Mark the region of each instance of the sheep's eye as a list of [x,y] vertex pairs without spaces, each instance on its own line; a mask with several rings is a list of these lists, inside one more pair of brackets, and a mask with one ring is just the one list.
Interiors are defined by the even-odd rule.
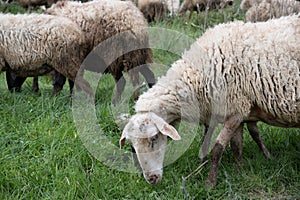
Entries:
[[152,142],[156,141],[158,139],[158,135],[156,135],[150,138]]

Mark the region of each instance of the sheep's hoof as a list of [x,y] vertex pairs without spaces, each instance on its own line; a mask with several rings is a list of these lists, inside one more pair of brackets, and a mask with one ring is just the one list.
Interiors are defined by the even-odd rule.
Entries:
[[208,161],[208,157],[207,156],[203,156],[205,157],[201,158],[201,164],[203,164],[207,162]]
[[267,149],[263,149],[263,154],[267,159],[272,160],[273,158]]
[[214,188],[216,186],[217,182],[216,180],[211,180],[207,179],[204,186],[204,189],[208,190]]
[[39,88],[37,87],[32,87],[33,92],[38,93],[39,92]]
[[55,84],[53,86],[53,91],[52,92],[53,96],[57,96],[63,88],[63,85]]

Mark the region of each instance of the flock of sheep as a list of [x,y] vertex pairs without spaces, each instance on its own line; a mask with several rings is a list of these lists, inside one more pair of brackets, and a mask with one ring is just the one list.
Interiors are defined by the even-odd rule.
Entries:
[[[216,186],[219,165],[226,146],[230,142],[238,162],[242,162],[242,125],[247,124],[248,130],[266,157],[271,156],[260,138],[256,122],[261,121],[274,126],[287,127],[300,127],[300,13],[300,2],[293,0],[244,0],[239,8],[246,10],[246,22],[238,21],[219,25],[206,31],[171,67],[165,76],[160,78],[156,84],[154,75],[147,65],[153,62],[152,51],[149,47],[148,22],[163,17],[168,13],[175,15],[188,11],[222,8],[235,2],[226,0],[185,0],[179,7],[179,1],[151,0],[126,1],[108,0],[97,0],[84,3],[69,1],[56,2],[42,14],[0,14],[0,71],[5,71],[9,90],[19,90],[27,77],[43,75],[51,73],[53,77],[53,94],[58,93],[68,78],[72,92],[73,83],[94,98],[90,84],[82,77],[85,70],[112,74],[117,83],[117,89],[113,100],[114,104],[119,100],[125,84],[123,72],[128,72],[134,87],[139,84],[138,73],[142,74],[146,79],[150,89],[139,97],[135,94],[136,103],[135,108],[136,114],[132,116],[123,131],[120,141],[121,147],[127,139],[134,148],[145,178],[151,184],[158,184],[162,179],[164,155],[168,136],[174,140],[181,140],[180,134],[171,124],[181,119],[196,122],[205,125],[205,137],[211,137],[208,128],[212,119],[224,125],[218,136],[211,152],[211,166],[205,186]],[[123,32],[127,32],[122,39],[122,44],[111,42],[112,49],[123,49],[119,46],[132,44],[145,47],[129,52],[118,52],[119,57],[111,62],[110,58],[115,56],[113,52],[98,52],[94,50],[101,42]],[[85,62],[86,56],[91,56],[95,63]],[[34,88],[38,88],[36,80]],[[83,62],[84,68],[80,67]]]

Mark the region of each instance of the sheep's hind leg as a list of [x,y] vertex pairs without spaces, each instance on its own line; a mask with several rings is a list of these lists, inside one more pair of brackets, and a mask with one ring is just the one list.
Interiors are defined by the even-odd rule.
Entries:
[[141,73],[145,78],[150,89],[155,83],[155,77],[153,73],[148,66],[149,65],[144,65],[140,67],[140,71]]
[[69,86],[70,94],[72,94],[73,93],[74,83],[72,80],[68,79]]
[[83,77],[78,77],[77,75],[75,83],[76,87],[77,87],[82,90],[87,94],[89,99],[92,102],[90,103],[94,103],[94,93],[89,83],[87,82],[89,81],[84,80]]
[[[60,92],[63,88],[64,85],[66,81],[66,77],[61,74],[57,72],[55,72],[53,79],[53,94],[55,95]],[[72,94],[73,93],[74,83],[71,79],[68,79],[69,87],[70,94]]]
[[247,123],[247,127],[249,131],[249,132],[253,139],[257,144],[260,149],[263,153],[263,154],[266,158],[271,159],[271,156],[268,150],[264,145],[259,133],[259,128],[258,130],[257,122],[249,122],[251,123]]
[[216,142],[211,152],[211,164],[209,173],[205,185],[207,187],[215,186],[217,182],[217,176],[221,160],[222,155],[225,150],[225,148],[228,143],[232,138],[238,129],[241,125],[242,121],[240,117],[237,115],[235,115],[230,117],[225,120],[223,129],[221,131],[218,136],[216,140]]
[[77,71],[79,72],[74,71],[73,70],[74,74],[70,74],[67,76],[66,77],[72,81],[77,86],[75,87],[79,89],[77,90],[83,90],[88,96],[90,102],[93,103],[94,103],[94,94],[93,90],[88,81],[84,80],[83,75],[84,75],[84,71],[82,70]]

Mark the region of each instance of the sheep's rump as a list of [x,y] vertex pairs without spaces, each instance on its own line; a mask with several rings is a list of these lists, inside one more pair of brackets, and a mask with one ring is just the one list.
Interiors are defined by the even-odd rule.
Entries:
[[[220,110],[220,116],[229,116],[233,114],[240,113],[248,120],[262,120],[272,125],[273,124],[284,126],[299,126],[300,116],[300,19],[300,15],[294,15],[264,22],[252,23],[235,22],[227,24],[222,24],[210,29],[192,45],[190,50],[183,55],[183,59],[192,66],[199,75],[190,80],[197,81],[192,85],[196,86],[193,91],[199,91],[199,80],[204,78],[208,96],[206,99],[222,98],[226,104],[226,109]],[[257,109],[265,116],[251,116],[252,109]],[[182,73],[185,69],[178,68]]]
[[83,40],[82,33],[75,23],[66,18],[59,17],[40,14],[26,14],[20,15],[4,14],[0,14],[0,71],[4,71],[8,65],[15,74],[23,76],[27,76],[42,75],[49,72],[49,67],[40,67],[46,64],[72,80],[74,80],[77,72],[84,57],[80,53],[80,49],[83,48]]

